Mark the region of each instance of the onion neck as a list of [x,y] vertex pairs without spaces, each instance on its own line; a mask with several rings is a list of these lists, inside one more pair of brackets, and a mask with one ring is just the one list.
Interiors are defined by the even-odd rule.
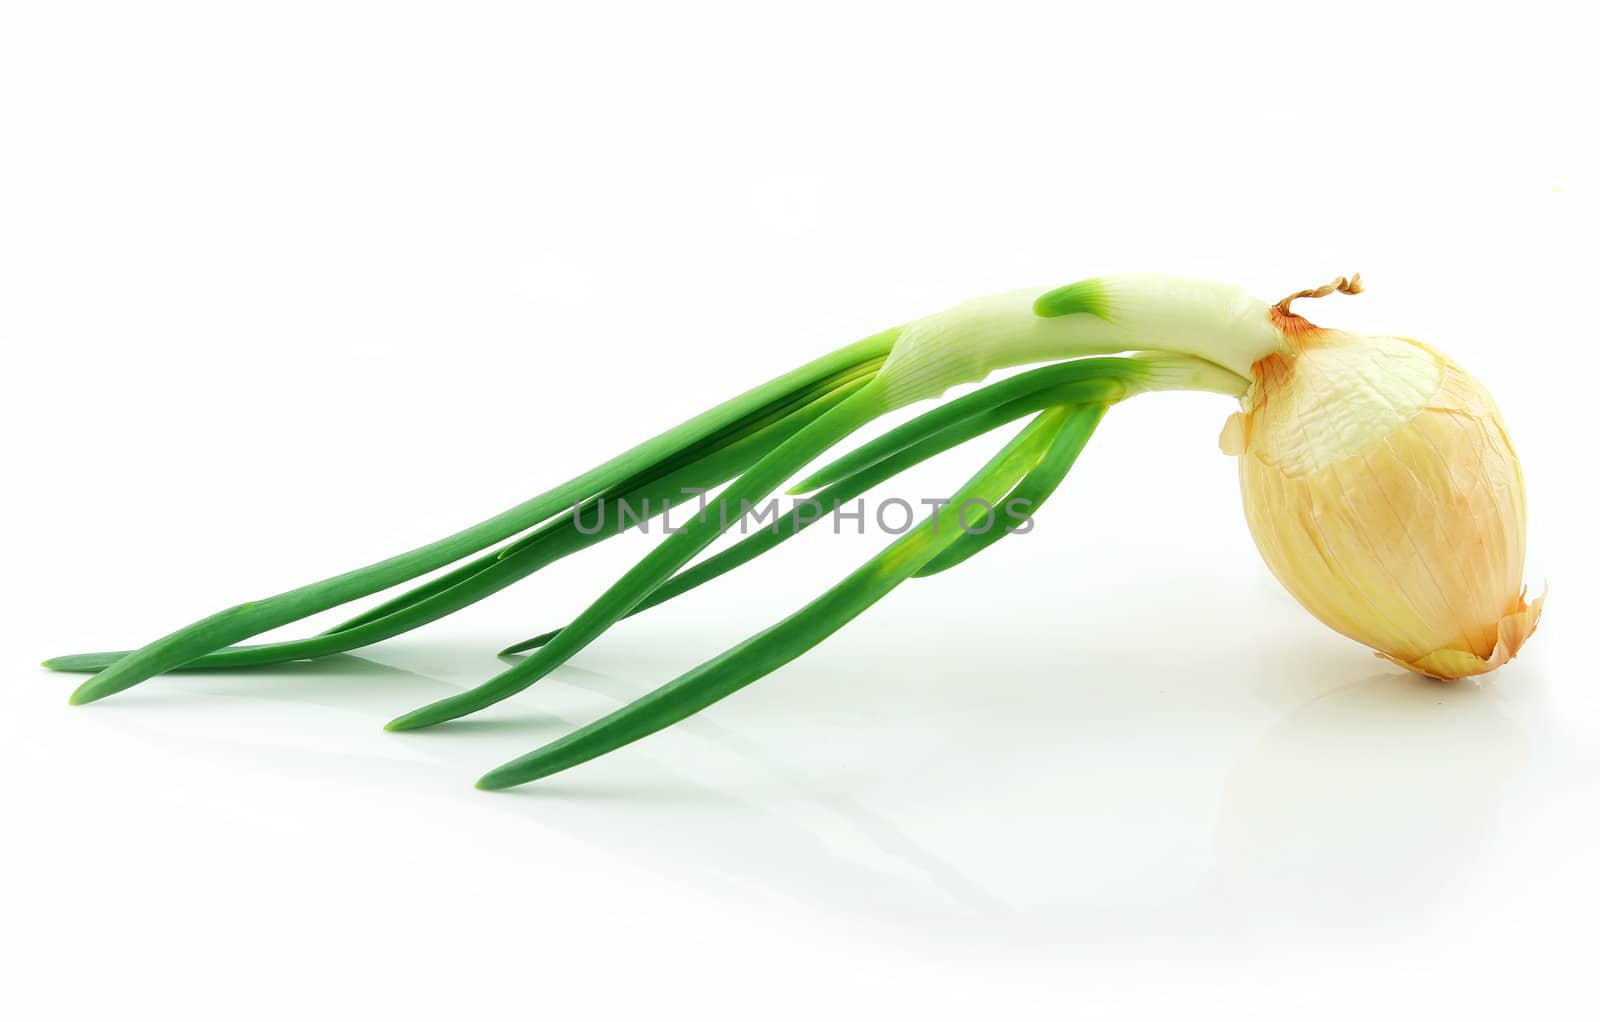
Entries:
[[[939,396],[952,386],[979,381],[996,370],[1020,365],[1143,350],[1187,357],[1176,362],[1196,381],[1192,388],[1238,394],[1249,386],[1252,366],[1262,358],[1289,350],[1289,340],[1273,308],[1232,286],[1154,274],[1124,274],[1091,279],[1058,289],[1026,289],[983,298],[905,325],[878,378],[892,408]],[[1184,379],[1181,375],[1163,377],[1168,383]]]

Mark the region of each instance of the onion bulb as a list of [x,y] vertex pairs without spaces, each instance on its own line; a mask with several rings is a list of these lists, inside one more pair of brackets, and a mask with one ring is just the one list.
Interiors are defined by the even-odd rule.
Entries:
[[1433,678],[1454,679],[1494,670],[1515,656],[1537,625],[1543,597],[1528,602],[1523,581],[1526,511],[1522,471],[1501,414],[1485,387],[1447,357],[1413,339],[1321,329],[1289,310],[1293,299],[1360,290],[1359,278],[1288,297],[1271,311],[1288,347],[1254,363],[1251,386],[1223,431],[1221,446],[1237,458],[1245,516],[1256,544],[1270,569],[1295,598],[1320,621],[1402,666]]

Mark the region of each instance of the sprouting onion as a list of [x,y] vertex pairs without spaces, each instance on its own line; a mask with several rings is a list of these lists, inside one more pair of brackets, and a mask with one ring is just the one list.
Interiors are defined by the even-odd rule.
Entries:
[[[906,580],[953,568],[1011,532],[998,508],[1037,509],[1060,485],[1110,407],[1143,391],[1205,390],[1239,398],[1244,409],[1224,432],[1224,449],[1239,456],[1248,519],[1269,564],[1295,596],[1324,621],[1407,667],[1442,678],[1479,672],[1508,661],[1536,625],[1540,603],[1522,600],[1522,476],[1491,400],[1458,367],[1414,342],[1320,330],[1289,310],[1293,299],[1360,288],[1345,278],[1270,306],[1233,287],[1159,275],[1127,274],[983,298],[867,338],[728,401],[539,496],[452,536],[370,566],[212,615],[134,651],[70,655],[45,661],[52,670],[94,672],[71,696],[74,703],[94,702],[169,670],[229,668],[317,658],[362,647],[441,618],[625,529],[624,508],[668,509],[724,484],[721,493],[566,624],[503,650],[531,654],[477,687],[405,713],[386,725],[391,731],[427,727],[480,710],[535,684],[623,619],[690,591],[777,546],[818,518],[796,509],[706,559],[690,563],[747,511],[805,472],[793,493],[812,493],[815,506],[833,510],[932,456],[1024,419],[1029,420],[944,505],[832,588],[775,625],[604,718],[486,774],[479,787],[504,788],[564,770],[679,721],[802,655]],[[1049,362],[943,403],[817,468],[818,460],[869,422],[1001,369]],[[457,566],[317,635],[282,642],[240,645],[253,636],[451,567]],[[1417,561],[1453,553],[1474,559],[1460,572]],[[1340,534],[1330,537],[1320,516],[1337,505]],[[1421,519],[1433,535],[1410,534]]]

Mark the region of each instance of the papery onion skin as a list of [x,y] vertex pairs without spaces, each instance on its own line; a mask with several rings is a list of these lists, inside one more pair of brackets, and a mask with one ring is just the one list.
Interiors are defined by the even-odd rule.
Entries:
[[1526,510],[1522,470],[1499,410],[1484,387],[1444,355],[1412,339],[1344,333],[1312,326],[1283,305],[1273,311],[1290,349],[1255,363],[1252,386],[1222,434],[1223,450],[1238,457],[1245,514],[1256,545],[1275,576],[1317,619],[1410,670],[1442,680],[1491,672],[1513,658],[1537,626],[1543,597],[1528,603],[1523,580]]

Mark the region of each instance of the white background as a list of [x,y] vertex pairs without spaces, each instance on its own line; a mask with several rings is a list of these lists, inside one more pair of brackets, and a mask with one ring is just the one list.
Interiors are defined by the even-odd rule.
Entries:
[[[1596,176],[1592,60],[1577,5],[1227,4],[702,5],[461,3],[87,4],[0,3],[0,321],[5,545],[0,706],[0,1010],[8,1018],[445,1018],[1037,1016],[1094,1007],[1096,1017],[1593,1017],[1600,697],[1592,666]],[[1524,456],[1531,503],[1529,583],[1552,583],[1544,625],[1516,663],[1481,681],[1440,686],[1391,669],[1302,613],[1264,571],[1241,520],[1232,463],[1214,448],[1229,402],[1205,395],[1154,395],[1115,410],[1037,529],[940,578],[907,585],[819,650],[686,724],[549,782],[496,796],[471,789],[476,775],[626,701],[798,607],[887,540],[811,534],[711,588],[622,625],[538,687],[463,724],[408,736],[380,732],[385,719],[493,675],[499,645],[563,621],[648,547],[636,536],[568,561],[443,624],[319,666],[165,678],[86,709],[65,705],[75,679],[35,668],[43,655],[137,644],[207,612],[382,557],[502,509],[729,395],[866,333],[967,298],[1130,268],[1234,280],[1266,300],[1359,269],[1370,293],[1312,303],[1318,322],[1414,335],[1448,351],[1494,390]],[[943,494],[987,455],[981,443],[924,467],[897,492]]]

